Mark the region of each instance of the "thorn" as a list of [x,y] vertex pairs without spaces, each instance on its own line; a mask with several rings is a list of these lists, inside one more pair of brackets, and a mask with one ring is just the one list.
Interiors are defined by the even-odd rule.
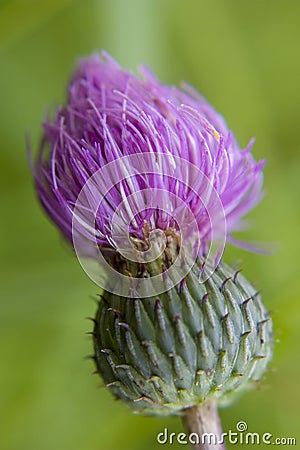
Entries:
[[209,293],[207,293],[203,295],[201,299],[201,303],[202,302],[205,300],[209,297]]
[[119,326],[126,329],[126,330],[130,330],[130,328],[128,324],[123,322],[119,322],[118,325]]
[[251,334],[252,331],[250,330],[251,331],[247,331],[241,334],[240,337],[241,338],[245,339],[245,337],[246,339],[248,335]]
[[222,292],[224,288],[228,281],[232,279],[232,277],[229,277],[224,280],[219,288],[220,292]]
[[103,301],[106,305],[110,305],[109,304],[108,300],[104,297],[103,298],[102,294],[98,294],[98,295],[100,299],[98,303],[100,303],[100,301]]
[[243,270],[241,269],[237,270],[236,271],[234,274],[233,279],[233,283],[236,283],[237,278],[238,274]]
[[98,322],[95,318],[91,317],[85,317],[85,321],[86,320],[92,321],[95,325],[98,325]]
[[221,320],[225,320],[229,317],[230,313],[228,311],[222,318],[221,316]]
[[100,372],[98,370],[94,370],[96,371],[91,372],[91,375],[97,375],[95,374],[100,375]]
[[248,298],[241,303],[241,305],[246,306],[252,299],[252,297],[250,297]]
[[98,334],[93,331],[88,331],[90,332],[85,332],[86,335],[96,336]]
[[257,323],[257,325],[260,325],[258,326],[263,325],[271,320],[269,319],[271,318],[266,318],[268,319],[265,319]]

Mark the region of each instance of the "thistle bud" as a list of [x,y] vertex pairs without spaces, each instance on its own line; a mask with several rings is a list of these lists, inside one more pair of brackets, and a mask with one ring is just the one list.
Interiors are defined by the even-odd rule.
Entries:
[[246,149],[241,149],[225,121],[200,94],[185,84],[182,89],[161,84],[147,68],[141,68],[142,78],[125,71],[106,53],[81,60],[69,84],[67,105],[57,110],[53,120],[47,119],[44,124],[44,133],[34,171],[37,194],[44,209],[63,234],[72,244],[85,271],[103,290],[95,320],[94,337],[95,359],[97,370],[112,393],[126,402],[136,411],[154,414],[172,414],[210,399],[223,400],[261,376],[271,356],[271,321],[262,304],[260,296],[244,277],[222,263],[221,258],[226,242],[234,241],[230,233],[240,228],[243,216],[255,206],[261,197],[263,161],[257,163],[251,153],[252,139]]
[[104,291],[99,302],[93,334],[96,366],[106,385],[117,398],[124,401],[137,412],[159,415],[180,413],[184,409],[212,399],[229,402],[235,393],[259,380],[271,357],[271,346],[272,324],[259,295],[242,275],[221,262],[210,278],[203,283],[199,282],[203,269],[200,259],[183,281],[177,286],[155,297],[141,298],[126,298]]

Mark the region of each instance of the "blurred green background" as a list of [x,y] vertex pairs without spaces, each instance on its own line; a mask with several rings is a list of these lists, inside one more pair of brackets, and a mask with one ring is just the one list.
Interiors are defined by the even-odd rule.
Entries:
[[[224,430],[234,429],[237,422],[243,420],[248,423],[249,431],[268,432],[281,437],[297,437],[299,449],[300,361],[299,349],[300,335],[299,306],[300,294],[299,255],[300,193],[299,111],[300,99],[300,1],[182,0],[1,0],[0,5],[0,80],[1,210],[0,419],[0,448],[4,450],[117,450],[159,449],[155,436],[167,426],[171,432],[183,431],[179,418],[159,419],[133,415],[103,388],[98,378],[90,375],[94,366],[83,358],[92,352],[92,341],[84,333],[92,328],[85,316],[93,316],[96,306],[92,299],[100,290],[87,277],[37,203],[26,156],[25,135],[30,135],[32,146],[36,150],[44,113],[64,100],[66,83],[78,57],[105,48],[127,68],[134,69],[140,62],[149,65],[165,83],[175,83],[186,80],[196,86],[225,117],[244,147],[252,135],[257,137],[254,152],[257,159],[266,158],[265,181],[266,198],[250,215],[253,225],[246,238],[279,243],[274,256],[253,255],[235,248],[228,249],[225,259],[229,262],[239,261],[244,272],[262,290],[266,307],[273,311],[276,344],[274,360],[259,389],[245,394],[232,406],[221,411]],[[175,444],[169,448],[183,448]]]

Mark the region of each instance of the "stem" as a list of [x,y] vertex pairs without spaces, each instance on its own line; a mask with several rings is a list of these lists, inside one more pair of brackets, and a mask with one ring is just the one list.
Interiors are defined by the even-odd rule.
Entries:
[[[222,441],[222,428],[217,408],[216,402],[212,401],[207,401],[202,404],[187,409],[183,411],[183,424],[187,432],[190,437],[191,447],[194,450],[225,450],[225,444],[221,443],[224,439]],[[194,433],[191,437],[191,433]],[[209,433],[213,433],[210,436]]]

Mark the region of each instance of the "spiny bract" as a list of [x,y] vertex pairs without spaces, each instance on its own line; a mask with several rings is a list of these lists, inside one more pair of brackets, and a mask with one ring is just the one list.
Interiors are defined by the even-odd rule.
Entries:
[[272,322],[261,301],[260,296],[241,274],[233,270],[225,264],[221,264],[210,278],[203,284],[198,283],[201,267],[195,266],[184,281],[178,286],[155,298],[139,299],[124,298],[104,292],[99,303],[93,334],[95,354],[94,358],[98,372],[103,378],[107,386],[116,397],[123,400],[136,411],[151,414],[176,414],[186,407],[193,406],[211,398],[217,398],[223,401],[230,399],[231,394],[260,379],[271,357]]

